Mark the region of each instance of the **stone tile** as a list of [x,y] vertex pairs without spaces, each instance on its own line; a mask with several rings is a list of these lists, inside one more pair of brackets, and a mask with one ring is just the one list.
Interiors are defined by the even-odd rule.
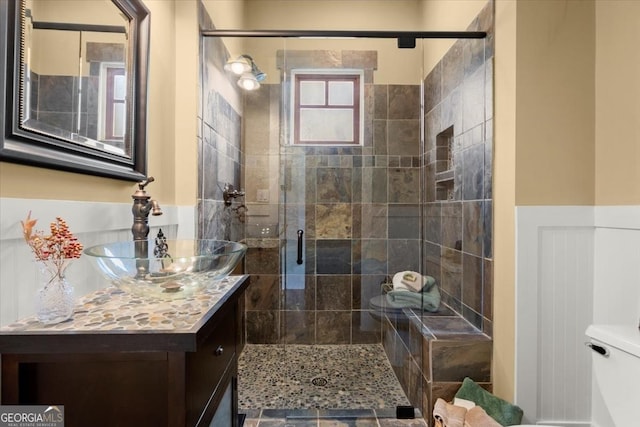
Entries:
[[317,325],[316,342],[319,344],[346,344],[350,343],[351,327],[351,312],[347,311],[340,312],[334,311],[318,311],[316,316]]
[[369,238],[387,238],[387,221],[388,213],[386,204],[361,204],[362,212],[361,237],[366,239]]
[[316,281],[316,276],[313,274],[300,274],[296,275],[288,275],[283,278],[284,282],[282,292],[284,310],[311,310],[315,309]]
[[441,244],[441,203],[427,203],[424,208],[425,232],[425,240],[437,244]]
[[352,173],[351,169],[332,168],[319,168],[317,171],[317,201],[321,203],[324,202],[335,203],[352,201],[352,189],[351,185],[352,177]]
[[388,142],[388,155],[412,156],[416,156],[420,154],[420,121],[416,119],[411,120],[387,120]]
[[388,266],[388,258],[387,251],[388,241],[384,239],[367,239],[361,241],[360,255],[357,258],[354,252],[354,273],[366,275],[377,274],[386,274]]
[[478,313],[482,313],[482,294],[483,286],[482,263],[482,258],[477,257],[469,254],[463,253],[463,274],[462,297],[462,302],[470,308]]
[[414,238],[420,234],[420,213],[419,206],[415,204],[404,204],[400,205],[389,205],[388,212],[389,239],[407,239]]
[[438,105],[441,99],[442,81],[442,61],[439,61],[434,67],[424,80],[424,98],[425,111],[429,112],[437,105]]
[[433,340],[431,343],[431,352],[433,375],[433,382],[461,382],[465,377],[469,377],[478,382],[489,382],[491,376],[492,342],[488,340],[458,340],[454,341],[444,340]]
[[493,261],[485,259],[483,262],[483,308],[482,312],[483,316],[489,320],[493,319],[493,275]]
[[316,278],[317,293],[316,291],[316,310],[347,310],[351,308],[351,275],[318,275]]
[[483,226],[485,222],[484,217],[483,201],[471,201],[462,203],[462,207],[463,229],[462,250],[467,253],[482,257],[484,238],[484,230]]
[[481,64],[477,69],[464,80],[463,87],[463,126],[462,131],[465,132],[484,122],[485,118],[485,67]]
[[376,69],[378,65],[378,51],[374,50],[343,50],[341,54],[342,56],[342,66],[346,68]]
[[248,274],[279,274],[280,263],[279,262],[279,250],[277,247],[267,248],[259,248],[249,247],[245,256],[245,267]]
[[371,418],[376,416],[373,409],[320,409],[318,412],[318,418],[350,418],[354,419],[361,418]]
[[397,168],[388,170],[389,199],[389,203],[415,203],[419,201],[420,174],[418,168]]
[[439,286],[443,287],[441,271],[441,249],[440,245],[434,244],[427,242],[423,242],[423,272],[435,278]]
[[317,274],[351,274],[351,240],[318,240],[316,243],[316,264]]
[[463,40],[457,40],[454,44],[445,54],[442,59],[442,92],[444,95],[448,94],[462,83],[464,75],[463,58]]
[[443,290],[459,301],[462,300],[462,254],[461,252],[446,248],[442,248],[441,257],[441,286]]
[[438,316],[423,317],[423,323],[437,339],[455,339],[468,340],[472,336],[482,337],[483,336],[479,330],[462,318],[458,316],[452,317]]
[[352,236],[352,209],[350,204],[342,203],[334,203],[330,204],[317,204],[315,211],[315,234],[317,239],[350,239]]
[[387,203],[387,188],[388,183],[387,170],[383,168],[377,168],[367,167],[362,170],[362,203]]
[[315,344],[315,311],[284,311],[280,314],[283,318],[281,335],[282,341],[286,344]]
[[388,103],[388,119],[392,120],[401,119],[419,119],[420,109],[420,85],[389,85],[388,96],[389,96]]
[[249,277],[249,286],[245,292],[246,310],[275,310],[279,309],[279,296],[280,292],[279,281],[279,275],[271,275],[251,274]]
[[464,200],[474,200],[481,199],[484,193],[483,185],[484,183],[484,145],[475,145],[463,151],[463,173],[462,177],[463,181],[462,190],[462,195]]
[[351,340],[353,344],[373,344],[381,342],[381,321],[373,317],[368,310],[356,310],[352,312],[352,330],[351,332],[352,336]]
[[472,308],[467,305],[463,303],[461,312],[460,312],[463,318],[480,331],[482,330],[483,320],[482,315]]
[[483,256],[486,258],[493,258],[493,217],[492,200],[485,200],[482,205],[483,231]]
[[433,341],[432,337],[423,336],[421,342],[421,347],[422,353],[421,357],[422,361],[420,366],[422,373],[422,377],[427,381],[431,382],[433,377],[432,375],[431,354],[431,341]]
[[387,140],[387,120],[373,120],[373,140],[374,154],[379,155],[388,155]]
[[356,418],[330,419],[318,419],[318,427],[378,427],[378,423],[375,417],[360,417]]
[[388,116],[388,85],[375,85],[374,90],[374,120],[387,120]]
[[442,246],[451,249],[462,250],[463,234],[463,211],[462,204],[458,202],[446,202],[442,204],[441,214],[442,234]]
[[426,427],[427,425],[425,421],[421,419],[404,420],[392,419],[378,419],[380,427]]
[[453,136],[457,137],[462,134],[464,129],[463,124],[463,94],[461,86],[456,88],[447,93],[443,94],[443,100],[441,106],[441,110],[440,114],[441,118],[441,126],[437,133],[441,132],[451,127],[453,132]]
[[256,344],[274,344],[280,342],[279,327],[279,318],[280,316],[278,311],[248,311],[246,314],[246,323],[247,343]]
[[411,240],[407,239],[395,239],[388,241],[388,271],[392,274],[398,272],[407,270],[416,271],[420,269],[421,262],[420,255],[420,241],[416,239]]

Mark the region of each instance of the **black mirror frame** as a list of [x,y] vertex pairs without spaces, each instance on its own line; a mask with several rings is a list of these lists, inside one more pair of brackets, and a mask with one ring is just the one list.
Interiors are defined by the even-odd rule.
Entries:
[[147,88],[149,53],[150,12],[143,4],[141,0],[112,0],[131,20],[130,33],[132,49],[128,49],[128,68],[126,72],[132,76],[128,90],[130,112],[127,116],[127,134],[131,143],[132,154],[130,159],[115,155],[19,127],[20,95],[19,73],[20,69],[20,43],[21,37],[19,0],[0,0],[0,40],[6,41],[0,43],[0,109],[4,110],[0,116],[0,161],[24,164],[53,169],[139,182],[146,177],[147,167]]

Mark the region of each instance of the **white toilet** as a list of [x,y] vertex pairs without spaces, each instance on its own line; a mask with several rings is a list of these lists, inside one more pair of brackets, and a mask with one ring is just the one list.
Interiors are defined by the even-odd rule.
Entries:
[[587,328],[586,334],[591,340],[587,344],[593,351],[592,361],[596,387],[598,387],[609,415],[615,426],[610,427],[626,427],[639,425],[638,405],[640,401],[640,329],[633,325],[592,325]]

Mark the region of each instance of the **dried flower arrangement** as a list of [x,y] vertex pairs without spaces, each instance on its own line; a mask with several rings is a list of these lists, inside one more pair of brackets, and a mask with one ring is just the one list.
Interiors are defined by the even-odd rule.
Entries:
[[55,221],[50,224],[50,235],[46,235],[41,231],[33,230],[38,219],[31,219],[31,212],[29,212],[27,218],[21,222],[23,230],[24,238],[34,254],[37,261],[50,261],[56,275],[61,275],[67,261],[68,260],[81,257],[83,246],[71,232],[65,220],[60,217],[56,217]]

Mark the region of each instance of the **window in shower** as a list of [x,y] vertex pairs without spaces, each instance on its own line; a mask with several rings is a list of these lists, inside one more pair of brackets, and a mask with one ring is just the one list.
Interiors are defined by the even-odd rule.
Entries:
[[292,100],[292,126],[293,144],[300,145],[361,145],[362,137],[362,107],[364,93],[363,86],[363,70],[292,70],[293,81]]

